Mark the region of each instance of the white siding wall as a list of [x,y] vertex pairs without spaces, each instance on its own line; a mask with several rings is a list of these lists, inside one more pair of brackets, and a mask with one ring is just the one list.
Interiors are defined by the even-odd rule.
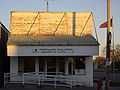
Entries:
[[10,57],[10,72],[13,73],[18,73],[18,57]]
[[87,57],[86,60],[86,67],[87,77],[89,81],[88,80],[88,85],[91,86],[93,86],[93,60],[92,59],[94,58],[90,57]]
[[[10,57],[10,73],[12,73],[17,74],[18,72],[18,57]],[[10,79],[13,80],[11,81],[16,80],[16,77],[12,77],[12,75]]]

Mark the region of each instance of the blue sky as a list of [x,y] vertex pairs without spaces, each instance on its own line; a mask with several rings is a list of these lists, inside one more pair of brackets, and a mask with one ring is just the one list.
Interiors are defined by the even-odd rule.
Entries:
[[[100,51],[101,53],[106,44],[106,29],[100,29],[99,26],[102,22],[106,21],[106,3],[107,0],[48,0],[49,2],[49,11],[55,12],[60,11],[65,11],[69,12],[75,11],[77,12],[92,11],[94,15],[96,26],[97,31],[100,44]],[[45,4],[44,0],[0,0],[0,20],[9,30],[9,19],[10,11],[15,11],[13,10],[20,11],[43,11],[47,8],[45,8]],[[120,44],[119,36],[120,32],[120,11],[119,13],[120,5],[120,0],[111,0],[111,14],[113,17],[114,26],[113,29],[115,33],[115,44]]]

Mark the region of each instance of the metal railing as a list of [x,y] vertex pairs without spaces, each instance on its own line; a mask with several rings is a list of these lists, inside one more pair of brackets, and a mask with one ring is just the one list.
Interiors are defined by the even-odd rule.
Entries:
[[71,88],[75,85],[73,84],[74,82],[77,83],[78,81],[77,82],[74,78],[73,80],[73,75],[65,75],[65,74],[60,72],[58,73],[54,72],[50,72],[49,74],[49,72],[45,73],[46,72],[41,72],[37,73],[33,72],[31,73],[18,73],[20,74],[16,73],[5,73],[4,76],[4,86],[5,88],[7,84],[12,83],[19,83],[23,85],[24,86],[26,84],[34,84],[39,86],[44,85],[50,85],[55,87],[56,88],[58,86],[70,87]]

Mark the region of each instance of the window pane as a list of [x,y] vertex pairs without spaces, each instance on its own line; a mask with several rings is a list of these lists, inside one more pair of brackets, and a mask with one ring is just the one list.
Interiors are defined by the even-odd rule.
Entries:
[[78,69],[85,69],[85,58],[83,57],[77,57],[75,61],[75,65],[76,63],[75,68]]
[[19,57],[18,60],[18,72],[35,72],[35,62],[34,57]]

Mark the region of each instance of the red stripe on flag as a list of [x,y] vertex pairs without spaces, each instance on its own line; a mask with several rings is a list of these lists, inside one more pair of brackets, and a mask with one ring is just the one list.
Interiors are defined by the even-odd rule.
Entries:
[[[107,28],[107,20],[106,22],[102,23],[99,28]],[[111,21],[111,28],[112,26],[112,17],[110,21]]]

